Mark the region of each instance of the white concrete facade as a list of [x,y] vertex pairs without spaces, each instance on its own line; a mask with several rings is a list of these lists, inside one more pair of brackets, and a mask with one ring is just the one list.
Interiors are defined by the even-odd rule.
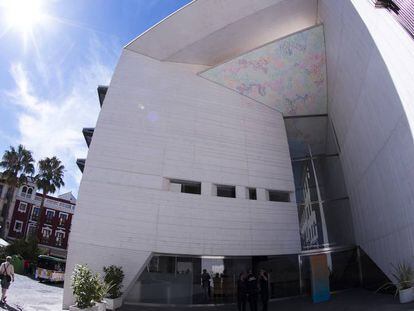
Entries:
[[[90,148],[78,198],[78,214],[74,220],[70,241],[67,271],[71,271],[75,263],[86,263],[96,271],[101,271],[104,265],[117,264],[123,266],[126,274],[125,287],[132,284],[152,252],[193,255],[224,255],[229,256],[295,254],[300,251],[297,209],[294,201],[287,203],[267,201],[259,195],[267,189],[294,192],[293,178],[284,122],[280,113],[195,75],[202,67],[158,61],[125,49],[116,69],[101,112]],[[172,192],[165,188],[165,178],[179,179],[202,182],[202,195]],[[224,198],[214,196],[210,189],[213,184],[236,185],[239,198]],[[241,188],[254,187],[258,189],[258,200],[252,201],[241,195]],[[65,286],[65,305],[70,304],[70,287]],[[70,272],[66,276],[66,284],[70,284]]]
[[414,188],[413,184],[414,176],[413,112],[414,94],[413,82],[414,74],[414,41],[386,9],[377,9],[368,1],[353,0],[345,1],[319,0],[319,16],[324,25],[327,55],[328,85],[328,108],[337,134],[341,152],[340,156],[351,203],[352,216],[356,241],[384,272],[390,275],[391,263],[396,264],[403,261],[411,262],[414,251]]
[[[112,79],[92,140],[79,192],[77,211],[70,238],[65,288],[64,306],[71,304],[70,273],[76,263],[86,263],[95,271],[102,272],[102,266],[114,264],[123,266],[126,276],[124,283],[126,289],[131,288],[153,253],[192,255],[242,256],[296,254],[301,251],[298,215],[294,196],[290,203],[270,202],[266,199],[266,189],[295,192],[291,162],[284,121],[281,113],[247,97],[200,77],[198,73],[214,65],[278,38],[323,22],[325,34],[328,83],[328,110],[338,137],[340,156],[351,203],[355,240],[385,272],[389,273],[389,264],[408,259],[414,254],[414,213],[412,209],[414,171],[413,112],[414,92],[410,85],[414,77],[414,42],[387,12],[374,8],[368,0],[294,0],[227,0],[218,5],[217,1],[198,0],[193,2],[133,41],[124,49]],[[168,178],[202,182],[201,195],[168,191]],[[218,184],[236,186],[236,198],[215,197],[213,189]],[[257,188],[257,200],[247,200],[246,187]],[[275,29],[259,39],[253,36],[264,29]],[[250,34],[245,39],[236,33],[244,29]],[[270,17],[281,12],[283,16],[273,21]]]

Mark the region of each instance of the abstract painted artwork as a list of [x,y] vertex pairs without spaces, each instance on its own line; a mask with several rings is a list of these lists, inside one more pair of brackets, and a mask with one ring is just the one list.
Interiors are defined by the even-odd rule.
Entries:
[[222,64],[202,72],[200,76],[215,82],[278,110],[286,116],[317,114],[327,113],[327,94],[325,48],[323,26],[319,25],[268,44],[262,47],[242,55]]

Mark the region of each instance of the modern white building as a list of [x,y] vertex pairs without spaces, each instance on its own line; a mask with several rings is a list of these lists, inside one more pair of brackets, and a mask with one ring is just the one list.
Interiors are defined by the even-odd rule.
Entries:
[[[328,252],[331,290],[367,284],[375,267],[390,276],[390,264],[411,259],[414,252],[414,136],[414,40],[389,10],[376,7],[371,0],[195,0],[142,34],[125,46],[109,87],[99,89],[102,109],[95,129],[85,129],[84,134],[90,147],[86,162],[78,161],[84,169],[70,240],[63,306],[71,305],[70,273],[76,263],[85,263],[97,272],[112,264],[122,266],[125,272],[123,301],[128,304],[142,303],[191,304],[234,301],[235,285],[239,272],[264,268],[269,271],[271,298],[307,294],[312,277],[310,256]],[[211,275],[211,291],[208,299],[203,295],[200,279],[203,268]]]

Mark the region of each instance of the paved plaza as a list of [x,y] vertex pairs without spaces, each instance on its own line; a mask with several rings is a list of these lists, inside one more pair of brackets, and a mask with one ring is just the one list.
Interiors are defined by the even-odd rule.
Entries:
[[[399,303],[398,298],[394,299],[392,295],[379,294],[359,289],[354,289],[356,290],[345,291],[332,296],[331,301],[325,303],[313,304],[309,297],[286,299],[287,300],[272,301],[269,305],[269,311],[323,311],[383,311],[414,310],[414,303],[403,305]],[[164,310],[166,311],[170,309],[176,311],[186,310],[199,311],[237,311],[236,305],[225,305],[227,306],[207,307],[184,307],[164,308],[156,307],[134,306],[127,306],[121,309],[124,311],[149,311]]]
[[[315,311],[364,311],[368,310],[383,311],[414,310],[414,303],[403,305],[399,304],[398,298],[389,295],[379,294],[359,289],[346,291],[333,295],[332,300],[326,303],[313,304],[309,297],[272,301],[269,305],[269,310],[286,311],[298,310]],[[7,306],[0,307],[0,310],[33,311],[52,311],[61,310],[63,289],[61,287],[48,284],[43,284],[24,276],[16,275],[16,282],[12,284],[8,296],[8,302]],[[237,306],[233,305],[210,307],[205,306],[201,307],[159,307],[137,306],[124,306],[121,311],[150,311],[163,310],[167,311],[171,310],[178,311],[182,310],[217,311],[235,311]]]
[[61,310],[62,305],[63,287],[41,283],[28,277],[15,274],[15,282],[11,284],[8,294],[7,305],[0,307],[0,310],[4,309],[6,310],[29,311],[54,311]]

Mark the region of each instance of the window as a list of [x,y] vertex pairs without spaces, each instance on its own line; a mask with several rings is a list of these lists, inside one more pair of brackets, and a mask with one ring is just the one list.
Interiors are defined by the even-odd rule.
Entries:
[[59,215],[59,225],[65,225],[66,222],[68,218],[68,214],[66,213],[60,212]]
[[61,246],[63,245],[63,241],[65,236],[65,233],[61,231],[56,231],[56,240],[55,242],[56,246]]
[[256,188],[250,188],[248,189],[249,199],[252,200],[257,200],[257,193]]
[[222,197],[235,198],[236,196],[236,191],[235,186],[219,185],[217,185],[217,196]]
[[37,221],[39,219],[39,215],[40,209],[39,207],[33,207],[32,211],[31,220]]
[[33,237],[35,237],[37,232],[37,226],[34,224],[29,224],[27,232],[27,236],[28,238]]
[[21,221],[17,221],[16,219],[14,226],[14,231],[17,232],[22,232],[23,226],[23,222]]
[[21,196],[25,198],[31,198],[33,192],[33,188],[25,186],[24,186],[21,191]]
[[282,202],[290,202],[290,193],[288,192],[273,190],[268,190],[268,199],[269,201]]
[[51,234],[52,230],[50,228],[44,227],[42,230],[42,236],[46,238],[49,238]]
[[45,222],[50,223],[51,223],[54,217],[55,213],[53,210],[46,210],[46,217]]
[[170,191],[186,193],[195,194],[201,194],[201,183],[199,182],[188,181],[178,180],[170,180]]
[[27,203],[23,202],[20,202],[19,204],[18,211],[24,213],[26,213],[27,207]]
[[42,228],[42,238],[41,242],[44,243],[49,243],[49,241],[52,231],[53,230],[47,227],[43,227],[45,228]]

